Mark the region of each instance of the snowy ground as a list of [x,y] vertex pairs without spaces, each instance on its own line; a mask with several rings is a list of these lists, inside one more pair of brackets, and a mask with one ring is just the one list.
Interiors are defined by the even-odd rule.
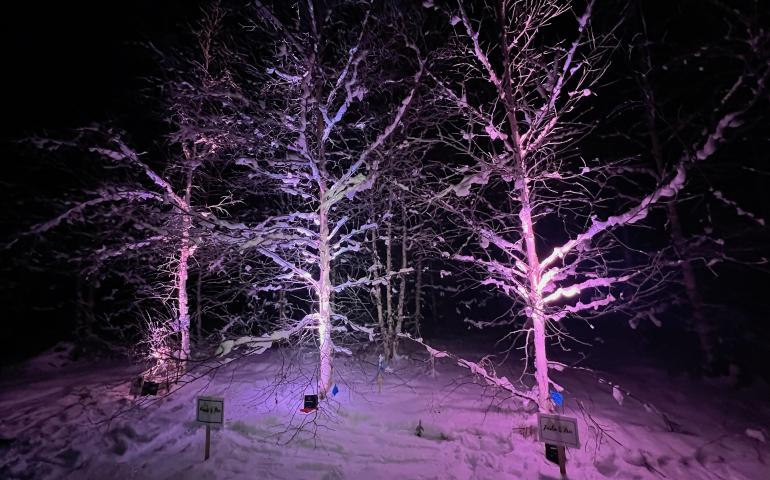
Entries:
[[[333,400],[323,403],[317,416],[298,413],[313,356],[283,349],[234,361],[190,383],[167,398],[134,400],[126,393],[137,368],[121,363],[66,362],[64,353],[45,355],[19,368],[5,370],[0,387],[0,478],[142,479],[520,479],[559,479],[558,467],[544,460],[543,447],[529,434],[535,418],[518,402],[490,398],[491,392],[475,384],[465,369],[439,362],[433,379],[423,353],[416,350],[386,377],[380,393],[376,390],[374,358],[338,359],[336,377],[341,391]],[[622,385],[633,397],[621,397],[589,372],[564,371],[555,377],[565,388],[566,414],[578,417],[582,448],[568,451],[568,477],[576,479],[770,479],[770,452],[767,428],[770,412],[766,385],[737,392],[726,382],[706,384],[671,377],[650,368],[635,367],[632,371],[615,371],[600,378],[623,378]],[[193,422],[196,395],[218,395],[226,398],[224,429],[212,431],[212,458],[203,462],[204,428]],[[425,429],[421,438],[414,433],[419,421]],[[283,369],[286,375],[276,387],[276,374]]]

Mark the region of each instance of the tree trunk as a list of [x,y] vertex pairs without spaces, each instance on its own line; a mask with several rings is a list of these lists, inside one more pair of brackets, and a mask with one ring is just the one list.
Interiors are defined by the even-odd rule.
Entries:
[[[390,350],[389,338],[384,316],[382,300],[381,286],[377,284],[372,286],[372,295],[374,298],[376,308],[378,324],[382,338],[384,352],[388,352]],[[378,247],[377,243],[379,235],[379,230],[375,228],[372,231],[372,262],[375,267],[373,273],[376,278],[381,272],[377,248]]]
[[[541,276],[539,259],[536,248],[529,179],[527,177],[527,166],[522,156],[522,145],[516,115],[517,107],[514,103],[510,63],[510,50],[504,47],[502,56],[503,70],[501,98],[505,106],[510,131],[511,141],[515,149],[514,156],[518,171],[516,174],[521,206],[519,213],[520,226],[527,257],[528,298],[527,315],[531,319],[534,331],[535,363],[535,373],[538,389],[538,402],[540,410],[544,412],[550,412],[548,366],[546,346],[546,318],[544,314],[540,281]],[[506,6],[505,2],[499,2],[498,20],[499,24],[501,45],[509,45]]]
[[332,313],[330,300],[331,292],[331,282],[330,278],[331,266],[331,260],[329,238],[328,212],[322,204],[319,213],[319,265],[318,298],[319,303],[318,312],[319,371],[318,392],[320,398],[325,398],[332,385],[333,346],[331,336],[332,327],[331,318]]
[[396,323],[394,335],[392,341],[392,349],[391,358],[396,358],[398,353],[397,349],[398,345],[398,336],[402,331],[405,312],[406,275],[404,271],[407,267],[407,236],[408,234],[406,216],[406,207],[402,202],[402,222],[401,261],[401,271],[400,276]]
[[192,180],[194,169],[190,168],[187,173],[184,204],[180,206],[182,213],[181,242],[179,260],[177,271],[177,302],[178,314],[177,329],[181,337],[179,360],[186,362],[190,357],[190,325],[189,302],[187,288],[187,284],[189,273],[189,260],[196,248],[191,242],[190,235],[192,226],[191,207]]
[[390,347],[385,353],[388,361],[392,359],[393,348],[392,347],[395,328],[393,310],[393,301],[391,277],[393,260],[392,257],[392,195],[389,200],[388,211],[388,217],[386,233],[386,254],[385,277],[385,287],[386,289],[385,302],[387,334]]
[[189,233],[191,221],[189,215],[185,214],[183,218],[182,238],[177,273],[177,301],[178,315],[177,330],[180,334],[181,340],[179,359],[186,362],[190,355],[190,325],[189,306],[187,288],[189,261],[192,252],[190,244]]
[[[703,303],[699,293],[697,278],[692,264],[686,255],[686,239],[676,205],[672,202],[667,202],[666,208],[670,229],[670,235],[676,254],[680,261],[681,272],[686,295],[691,308],[692,318],[690,323],[691,329],[697,334],[702,355],[708,367],[714,363],[713,349],[710,339],[710,327],[706,318],[703,314]],[[654,159],[659,177],[665,173],[665,166],[662,147],[657,129],[656,120],[657,115],[654,94],[645,78],[643,85],[643,89],[646,97],[648,132],[650,139],[651,152]]]
[[527,275],[529,295],[528,316],[531,320],[534,332],[535,366],[535,376],[538,388],[538,402],[540,411],[547,412],[551,410],[549,399],[549,384],[546,335],[546,319],[544,315],[541,289],[540,284],[540,267],[536,247],[527,180],[524,179],[521,191],[522,197],[522,205],[519,215],[527,255],[528,269]]
[[202,331],[202,273],[199,267],[198,272],[196,287],[196,338],[199,343],[201,341],[203,336]]
[[287,302],[285,289],[281,288],[279,292],[278,307],[279,324],[283,326],[286,319],[286,308]]
[[435,276],[431,273],[429,276],[431,299],[431,322],[434,327],[438,322],[438,306],[436,288]]
[[422,337],[420,329],[421,315],[422,280],[422,257],[418,257],[416,265],[417,269],[415,283],[415,294],[414,317],[415,333],[418,338]]
[[710,337],[710,325],[703,313],[703,303],[699,291],[697,280],[692,262],[686,257],[685,248],[685,239],[678,213],[674,204],[670,203],[666,205],[671,231],[672,240],[679,258],[686,295],[691,308],[692,320],[691,326],[698,337],[700,348],[707,367],[713,365],[714,359],[712,344]]
[[546,330],[545,317],[540,313],[534,313],[532,317],[534,332],[535,360],[535,373],[538,389],[538,403],[541,411],[548,412],[551,410],[549,390],[548,360],[547,357]]

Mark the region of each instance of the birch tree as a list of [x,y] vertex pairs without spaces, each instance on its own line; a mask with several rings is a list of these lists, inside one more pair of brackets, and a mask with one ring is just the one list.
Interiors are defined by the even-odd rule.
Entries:
[[[158,53],[165,75],[152,80],[152,85],[160,91],[161,117],[168,127],[165,138],[158,138],[152,153],[146,153],[131,145],[126,132],[100,125],[81,129],[76,137],[65,141],[38,138],[38,146],[49,151],[67,149],[93,156],[106,171],[100,184],[89,191],[83,192],[55,217],[33,227],[28,234],[40,235],[66,224],[87,223],[97,241],[96,247],[70,253],[72,257],[78,256],[87,276],[120,274],[125,282],[142,287],[136,291],[144,301],[155,302],[151,316],[167,314],[174,317],[166,320],[151,318],[146,336],[151,348],[165,350],[149,352],[161,364],[184,365],[191,355],[191,325],[189,290],[189,278],[194,259],[199,265],[207,263],[195,255],[201,248],[210,250],[211,245],[216,243],[218,248],[227,248],[231,238],[219,234],[214,227],[221,224],[218,218],[231,203],[230,198],[212,187],[219,180],[217,164],[222,153],[228,148],[222,125],[231,122],[235,111],[226,73],[215,66],[215,38],[224,14],[215,4],[203,17],[192,37],[197,43],[198,49],[183,49],[174,53]],[[157,303],[168,305],[167,313],[157,307]],[[113,270],[118,263],[123,265],[119,271]]]
[[[386,155],[386,164],[381,166],[381,182],[367,193],[365,203],[372,218],[379,218],[378,225],[369,232],[366,247],[371,259],[366,266],[372,281],[369,293],[385,357],[388,362],[398,356],[398,344],[401,333],[409,329],[419,337],[419,324],[422,313],[423,277],[424,269],[428,267],[430,260],[439,256],[435,246],[439,228],[434,222],[430,210],[420,196],[422,183],[425,179],[420,167],[429,151],[435,142],[425,134],[412,129],[409,140],[399,143],[395,149]],[[414,118],[418,122],[423,122],[423,118]]]
[[[318,390],[322,398],[333,384],[333,354],[347,349],[334,343],[333,332],[357,331],[368,336],[373,334],[334,309],[333,298],[348,289],[368,285],[368,277],[345,278],[346,257],[359,253],[366,235],[376,224],[351,214],[361,193],[376,183],[383,149],[397,140],[404,116],[413,104],[425,68],[422,54],[408,32],[406,19],[386,6],[344,1],[299,2],[292,11],[257,1],[254,30],[265,37],[269,46],[259,63],[243,67],[244,85],[254,85],[249,94],[253,122],[237,134],[245,147],[237,160],[249,179],[268,179],[287,210],[263,219],[259,227],[266,234],[241,244],[243,252],[255,252],[271,261],[282,270],[281,280],[292,290],[306,290],[314,306],[299,322],[303,327],[315,329],[319,355]],[[297,331],[297,323],[283,331]]]
[[[658,183],[647,183],[631,175],[620,175],[622,163],[582,157],[579,140],[591,131],[585,120],[591,98],[600,94],[597,83],[607,65],[608,38],[593,33],[590,20],[596,13],[594,0],[575,12],[570,2],[553,0],[542,2],[501,0],[470,8],[460,1],[447,15],[457,37],[444,53],[446,62],[464,66],[456,76],[437,77],[435,91],[447,117],[464,120],[458,130],[450,123],[444,130],[445,141],[463,155],[436,177],[434,201],[453,214],[473,239],[462,243],[447,245],[446,257],[475,266],[483,275],[479,283],[502,291],[518,305],[525,321],[521,331],[534,348],[534,373],[540,410],[550,411],[549,389],[561,389],[549,376],[548,339],[558,341],[566,334],[564,319],[582,318],[590,322],[596,315],[621,307],[650,288],[661,287],[651,256],[646,263],[628,266],[623,264],[617,232],[648,221],[652,208],[675,197],[684,186],[691,166],[711,157],[740,122],[743,110],[726,111],[669,167]],[[494,322],[476,322],[477,326],[519,325],[520,315]],[[565,39],[565,24],[572,23],[574,32]],[[626,194],[646,190],[641,196]]]

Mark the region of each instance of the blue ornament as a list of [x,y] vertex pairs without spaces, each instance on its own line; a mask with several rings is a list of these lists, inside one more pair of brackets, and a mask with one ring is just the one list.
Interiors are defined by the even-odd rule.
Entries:
[[562,394],[556,391],[550,391],[550,396],[553,402],[556,406],[562,406],[563,404],[563,398]]
[[334,384],[331,391],[332,396],[336,396],[339,392],[339,389],[337,385],[335,384]]

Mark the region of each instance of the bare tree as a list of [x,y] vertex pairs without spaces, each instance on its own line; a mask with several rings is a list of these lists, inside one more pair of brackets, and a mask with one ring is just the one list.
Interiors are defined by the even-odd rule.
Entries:
[[[616,235],[620,229],[640,224],[649,216],[651,208],[674,197],[684,187],[690,165],[711,157],[730,131],[739,124],[742,110],[726,111],[653,185],[623,171],[621,161],[586,160],[580,155],[579,142],[591,129],[583,119],[607,64],[609,37],[596,35],[590,28],[595,2],[591,0],[575,17],[568,1],[531,2],[503,0],[468,10],[462,1],[447,14],[457,33],[454,43],[444,51],[445,62],[464,66],[458,75],[436,78],[437,101],[445,108],[446,117],[465,120],[458,130],[450,122],[444,131],[445,141],[456,148],[463,158],[436,174],[434,201],[453,214],[467,239],[448,243],[448,256],[486,272],[480,282],[498,289],[523,308],[496,322],[476,322],[477,326],[516,325],[522,312],[527,320],[519,330],[534,347],[534,374],[537,385],[537,399],[541,410],[550,411],[549,386],[561,389],[548,376],[547,338],[559,341],[567,334],[562,320],[571,316],[589,321],[601,313],[628,305],[630,301],[641,300],[664,281],[653,254],[638,264],[626,265],[618,252],[623,246]],[[575,33],[568,41],[555,34],[554,24],[574,21]]]
[[[153,80],[152,85],[161,91],[162,117],[170,131],[152,154],[142,153],[129,142],[125,133],[105,126],[82,128],[76,138],[65,141],[37,139],[38,146],[48,150],[70,149],[95,155],[108,172],[97,188],[82,195],[56,217],[32,227],[28,234],[43,234],[64,224],[82,222],[88,225],[99,247],[68,253],[82,264],[86,275],[120,275],[125,283],[133,286],[137,294],[154,305],[144,312],[133,312],[140,317],[150,315],[146,333],[151,355],[160,364],[173,364],[175,370],[184,365],[191,355],[191,331],[189,289],[190,271],[194,261],[199,265],[207,263],[197,254],[201,248],[211,255],[213,243],[218,248],[226,248],[234,241],[215,230],[223,223],[218,218],[232,202],[227,194],[221,194],[214,184],[219,181],[217,164],[228,147],[222,125],[231,121],[235,111],[226,72],[216,69],[214,39],[225,14],[215,4],[210,10],[206,11],[193,36],[200,48],[165,54],[156,51],[167,75]],[[156,369],[165,370],[165,365],[156,365]]]
[[[245,83],[258,86],[250,92],[253,121],[238,134],[245,147],[237,161],[251,179],[271,179],[275,194],[282,197],[285,210],[262,220],[258,228],[266,233],[241,245],[242,250],[255,252],[270,260],[282,270],[281,280],[293,291],[306,290],[311,296],[312,310],[299,321],[316,332],[319,355],[318,392],[323,397],[333,383],[332,359],[335,351],[346,351],[331,338],[334,331],[352,330],[372,334],[333,309],[333,297],[350,288],[367,285],[372,279],[364,277],[344,279],[346,258],[359,252],[366,233],[377,225],[354,214],[357,195],[371,187],[377,179],[383,149],[394,142],[405,114],[413,102],[424,70],[422,54],[405,29],[406,19],[386,6],[343,1],[317,2],[299,2],[295,10],[287,11],[276,4],[272,8],[256,1],[256,34],[266,37],[269,48],[258,63],[243,66]],[[396,77],[388,67],[395,64],[408,73]],[[295,323],[283,331],[296,331]]]
[[[753,85],[761,88],[767,67],[769,37],[758,26],[761,22],[759,13],[744,12],[740,9],[727,8],[717,2],[716,15],[728,14],[724,21],[725,34],[712,44],[696,46],[695,51],[686,50],[672,55],[670,46],[664,50],[654,41],[642,14],[642,34],[631,48],[637,63],[634,79],[641,95],[640,105],[644,118],[639,127],[620,135],[630,143],[642,142],[642,148],[652,160],[651,175],[659,181],[667,174],[672,162],[681,157],[689,139],[698,137],[704,123],[715,116],[734,108],[746,110],[762,96],[750,91]],[[693,200],[720,209],[725,207],[755,226],[764,227],[764,219],[742,208],[714,186],[716,178],[701,167],[698,176],[707,177],[708,186],[703,180],[690,183],[685,195],[666,201],[664,207],[666,223],[672,245],[667,263],[673,266],[676,275],[681,281],[690,315],[685,317],[690,330],[696,334],[706,370],[713,368],[715,360],[715,323],[706,310],[699,273],[705,265],[709,270],[724,262],[756,264],[757,258],[752,259],[743,251],[741,255],[731,254],[700,207],[697,216],[705,226],[700,232],[688,232],[688,224],[681,218],[693,216]],[[700,94],[699,109],[684,112],[681,103],[689,94],[679,91],[664,91],[655,81],[664,74],[682,76],[688,73],[687,89],[694,91],[693,82],[707,81],[711,95]],[[670,289],[672,299],[637,315],[631,320],[635,323],[646,314],[654,319],[677,301],[678,289]],[[718,73],[703,74],[706,60],[726,66]],[[745,120],[752,124],[750,112],[745,112]],[[740,173],[730,161],[729,171]],[[670,101],[674,94],[678,100],[675,104]],[[751,131],[743,127],[742,135]]]

